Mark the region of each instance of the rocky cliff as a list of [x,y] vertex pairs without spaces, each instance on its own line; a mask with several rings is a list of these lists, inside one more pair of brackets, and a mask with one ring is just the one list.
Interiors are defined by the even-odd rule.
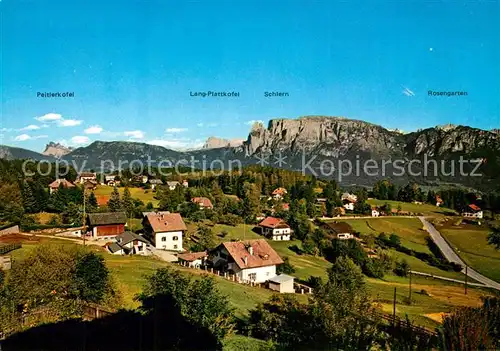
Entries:
[[214,137],[209,137],[206,141],[203,147],[203,149],[213,149],[220,148],[237,147],[241,145],[242,145],[245,140],[246,139],[226,139]]
[[43,155],[57,157],[55,158],[59,158],[69,153],[74,149],[70,147],[67,147],[59,143],[51,142],[49,142],[42,153]]

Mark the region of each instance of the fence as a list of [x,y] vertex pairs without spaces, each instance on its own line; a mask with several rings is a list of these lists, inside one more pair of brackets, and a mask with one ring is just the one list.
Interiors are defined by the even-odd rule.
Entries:
[[[177,263],[181,266],[188,268],[202,270],[208,273],[213,274],[228,280],[238,283],[245,284],[256,287],[267,288],[267,283],[257,283],[251,280],[241,279],[238,275],[216,270],[213,267],[209,268],[206,266],[195,266],[185,261],[178,261]],[[312,293],[312,288],[299,283],[294,283],[294,288],[296,293],[304,294],[305,293]]]
[[96,318],[101,318],[114,314],[114,312],[108,309],[98,305],[94,304],[88,304],[83,307],[83,318],[87,320],[98,319]]
[[0,246],[0,255],[3,255],[8,253],[14,250],[18,249],[22,247],[22,244],[20,243],[10,243],[12,244],[8,244]]

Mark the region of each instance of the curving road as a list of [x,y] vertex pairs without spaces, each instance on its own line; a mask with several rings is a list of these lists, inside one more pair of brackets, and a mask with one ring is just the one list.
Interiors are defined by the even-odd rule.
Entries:
[[[431,238],[439,248],[445,257],[448,261],[458,263],[464,267],[461,273],[465,274],[465,268],[466,264],[456,253],[448,243],[442,236],[438,230],[428,221],[423,217],[420,216],[419,218],[428,232]],[[483,284],[487,287],[495,289],[500,291],[500,284],[488,278],[476,271],[469,267],[467,269],[467,275],[477,281]]]

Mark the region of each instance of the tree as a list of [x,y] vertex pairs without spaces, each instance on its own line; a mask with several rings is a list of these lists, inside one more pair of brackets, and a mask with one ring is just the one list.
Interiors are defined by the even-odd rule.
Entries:
[[64,224],[72,224],[76,226],[82,225],[83,223],[83,215],[81,211],[80,212],[80,207],[72,202],[70,202],[62,213],[61,215]]
[[282,273],[287,274],[291,274],[295,273],[295,268],[290,262],[288,257],[284,257],[283,260],[284,263],[278,266],[277,269],[277,274],[281,274]]
[[364,290],[365,284],[363,274],[360,268],[349,258],[344,256],[345,257],[339,257],[334,263],[328,270],[329,284],[345,289],[352,291],[359,291]]
[[20,189],[17,183],[0,183],[0,222],[13,223],[19,222],[24,212],[23,204],[23,200]]
[[492,230],[488,235],[488,242],[491,246],[492,244],[498,251],[500,248],[500,227],[492,227],[491,230]]
[[121,200],[119,192],[116,186],[115,186],[112,192],[108,201],[108,207],[111,212],[117,212],[123,209]]
[[95,192],[91,192],[87,198],[86,207],[86,211],[89,212],[94,212],[97,210],[98,206],[97,198],[96,197],[94,193]]
[[406,260],[407,259],[402,259],[401,261],[397,261],[396,264],[394,271],[395,274],[402,277],[407,277],[410,273],[411,268],[409,264]]
[[199,240],[197,244],[195,247],[197,251],[203,251],[213,249],[216,245],[216,238],[214,233],[211,228],[208,227],[203,225],[199,227],[198,234]]
[[125,210],[127,217],[131,217],[133,213],[134,209],[134,204],[130,191],[128,187],[126,187],[123,194],[122,203],[122,208]]
[[233,310],[230,306],[227,297],[221,294],[218,290],[215,280],[211,277],[204,275],[199,279],[193,281],[190,277],[175,270],[169,267],[159,269],[147,278],[146,284],[142,292],[135,298],[142,303],[142,309],[148,311],[154,308],[154,301],[158,298],[163,296],[172,299],[175,305],[180,309],[180,313],[187,319],[201,327],[208,328],[216,337],[219,342],[232,331],[234,325],[233,318],[234,320]]
[[37,202],[30,185],[29,185],[27,181],[24,181],[22,188],[22,192],[23,206],[26,212],[29,213],[34,213],[38,212],[38,206]]
[[80,298],[84,301],[98,303],[102,301],[105,295],[109,280],[109,272],[102,257],[93,252],[82,254],[76,261],[75,280],[76,287],[79,293]]

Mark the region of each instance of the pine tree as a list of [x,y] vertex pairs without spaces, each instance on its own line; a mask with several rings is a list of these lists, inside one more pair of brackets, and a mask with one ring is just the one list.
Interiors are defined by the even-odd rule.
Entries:
[[124,191],[123,197],[122,200],[122,206],[125,211],[126,211],[127,217],[130,217],[132,215],[134,208],[134,204],[130,191],[128,187],[126,187]]
[[86,199],[86,211],[89,212],[94,212],[96,211],[98,207],[98,203],[95,195],[94,192],[91,192]]
[[121,201],[119,192],[116,186],[115,186],[109,200],[108,201],[108,207],[111,212],[117,212],[121,210],[122,210],[122,201]]
[[31,188],[29,184],[25,181],[23,184],[22,190],[23,206],[26,212],[29,213],[34,213],[38,212],[38,206],[36,200],[36,199]]

